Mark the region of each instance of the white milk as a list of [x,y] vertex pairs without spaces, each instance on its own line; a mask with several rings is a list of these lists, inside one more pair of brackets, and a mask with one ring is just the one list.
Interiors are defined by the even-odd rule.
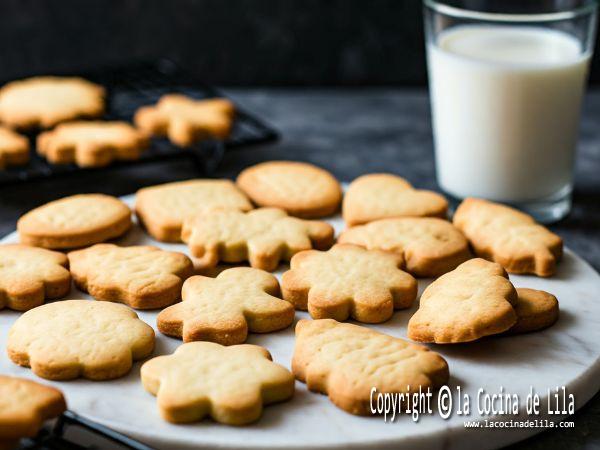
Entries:
[[581,103],[590,55],[581,53],[580,42],[565,33],[542,28],[507,26],[460,26],[439,34],[437,43],[429,43],[428,58],[438,181],[445,191],[457,197],[477,196],[499,201],[516,202],[540,199],[554,194],[571,186]]

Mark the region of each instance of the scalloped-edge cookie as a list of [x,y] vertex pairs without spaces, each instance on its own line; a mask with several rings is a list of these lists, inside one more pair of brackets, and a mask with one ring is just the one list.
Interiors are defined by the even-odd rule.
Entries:
[[30,157],[29,148],[30,150],[29,142],[27,138],[4,126],[0,126],[0,169],[4,169],[5,167],[23,165],[29,162]]
[[79,194],[53,201],[29,211],[18,220],[17,229],[21,243],[29,245],[54,249],[65,249],[83,247],[119,237],[129,230],[132,224],[131,219],[131,212],[128,206],[116,197],[100,194]]
[[124,303],[135,309],[156,309],[171,305],[179,300],[183,282],[194,273],[192,261],[183,253],[167,251],[151,246],[133,246],[123,247],[112,244],[98,244],[84,249],[70,252],[68,256],[72,275],[77,287],[97,299]]
[[252,166],[242,171],[237,178],[237,184],[250,198],[255,204],[265,207],[275,207],[285,210],[291,215],[304,218],[317,218],[330,215],[337,211],[342,197],[342,192],[340,184],[331,173],[314,165],[302,162],[286,161],[269,161]]
[[444,197],[436,192],[416,189],[407,181],[399,176],[383,173],[362,175],[351,182],[344,197],[342,207],[342,215],[348,226],[358,225],[380,219],[399,217],[435,217],[446,218],[448,203]]
[[401,270],[402,257],[396,254],[374,250],[367,250],[358,246],[347,244],[337,244],[327,251],[308,250],[298,253],[292,258],[289,271],[284,273],[281,280],[283,298],[293,304],[297,309],[307,310],[314,319],[332,318],[341,322],[350,318],[367,323],[378,323],[386,321],[392,316],[394,309],[403,309],[411,306],[417,295],[417,282],[411,275]]
[[233,124],[235,108],[230,100],[223,98],[215,98],[198,100],[179,94],[168,94],[162,96],[156,105],[142,107],[135,113],[134,122],[137,127],[148,134],[160,136],[167,136],[172,143],[182,147],[187,147],[199,141],[210,138],[225,139],[230,135]]
[[352,414],[361,415],[371,415],[371,397],[373,387],[380,393],[418,393],[436,389],[447,383],[449,378],[449,370],[446,361],[438,354],[425,347],[357,325],[341,323],[331,319],[300,320],[296,327],[296,339],[292,365],[292,371],[298,380],[305,383],[309,390],[328,395],[329,399],[338,407]]
[[185,218],[197,215],[215,209],[231,209],[243,211],[248,211],[252,209],[252,205],[246,196],[232,181],[224,179],[194,179],[141,188],[136,194],[135,209],[137,217],[151,236],[160,241],[169,242],[180,242],[182,225]]
[[37,138],[37,152],[53,164],[67,164],[74,163],[81,167],[100,167],[108,165],[114,161],[124,161],[138,159],[149,142],[147,136],[126,122],[79,121],[60,124],[54,129],[40,134]]
[[0,375],[0,443],[6,443],[26,437],[34,437],[39,431],[45,421],[58,417],[66,410],[66,402],[61,390],[22,378]]
[[294,393],[294,377],[287,369],[273,362],[270,353],[264,348],[255,345],[243,344],[226,347],[210,342],[192,342],[181,345],[172,355],[159,356],[148,361],[142,366],[141,377],[144,388],[157,398],[158,407],[161,415],[165,420],[175,423],[186,423],[199,421],[208,415],[218,422],[230,425],[241,425],[253,422],[259,419],[265,405],[290,399]]
[[252,267],[268,271],[274,271],[282,260],[287,261],[298,252],[312,248],[323,249],[329,248],[333,242],[334,231],[332,226],[325,222],[305,220],[288,216],[285,211],[275,208],[259,208],[246,213],[238,211],[214,211],[186,219],[182,231],[182,240],[188,244],[191,254],[198,259],[194,262],[200,268],[215,267],[220,262],[240,262],[249,261]]
[[86,300],[66,300],[43,305],[28,311],[21,315],[9,330],[7,344],[7,352],[12,361],[20,366],[29,367],[37,376],[52,380],[69,380],[81,377],[92,380],[107,380],[122,377],[130,371],[133,361],[143,359],[153,353],[155,337],[154,329],[138,318],[137,314],[125,305],[115,303]]
[[396,253],[404,257],[403,269],[417,277],[436,277],[454,269],[463,262],[472,257],[467,240],[463,234],[448,221],[436,218],[393,218],[379,220],[347,229],[338,237],[338,242],[358,245],[370,249],[376,249]]
[[476,254],[481,257],[501,264],[509,273],[524,274],[532,273],[542,277],[549,277],[555,273],[557,262],[561,259],[563,250],[563,240],[543,226],[536,223],[532,217],[511,207],[476,198],[467,198],[459,206],[453,218],[454,225],[462,231],[470,242]]
[[63,253],[19,244],[1,244],[0,249],[0,310],[6,307],[13,310],[25,311],[40,305],[47,299],[56,299],[64,297],[69,293],[71,286],[71,277],[68,267],[68,259]]
[[419,342],[445,344],[468,342],[487,336],[501,333],[511,328],[517,321],[517,315],[514,308],[518,302],[517,293],[504,269],[498,264],[479,258],[474,258],[462,264],[452,271],[442,276],[429,285],[421,295],[419,308],[409,321],[407,331],[408,338]]
[[59,123],[80,118],[93,118],[101,116],[104,111],[104,103],[105,91],[103,87],[81,78],[71,77],[39,76],[11,82],[3,86],[0,90],[0,121],[9,127],[18,129],[51,128]]
[[280,298],[280,288],[277,279],[272,275],[258,269],[243,267],[226,269],[215,278],[200,276],[191,277],[184,283],[182,291],[182,302],[169,307],[160,312],[157,318],[158,330],[167,335],[180,338],[185,342],[205,340],[225,345],[239,344],[246,341],[248,332],[267,333],[288,327],[294,320],[294,306]]

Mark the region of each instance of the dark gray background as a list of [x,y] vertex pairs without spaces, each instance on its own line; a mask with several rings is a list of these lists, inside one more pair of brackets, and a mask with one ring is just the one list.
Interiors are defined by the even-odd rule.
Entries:
[[[41,72],[71,72],[162,57],[172,58],[191,68],[209,82],[228,85],[424,85],[426,80],[420,0],[1,0],[0,5],[0,80]],[[598,57],[593,60],[592,81],[600,81],[600,61]],[[555,0],[564,4],[573,3],[577,0]]]
[[[282,132],[283,139],[276,144],[228,152],[215,176],[232,177],[249,164],[271,159],[307,160],[331,170],[337,177],[346,181],[366,172],[387,171],[402,175],[419,187],[436,189],[423,50],[421,2],[417,0],[95,0],[0,0],[0,80],[36,73],[73,73],[165,57],[176,59],[208,81],[222,85],[271,86],[267,88],[246,88],[227,91],[242,105],[270,121]],[[200,175],[189,160],[116,169],[60,179],[0,188],[0,237],[14,230],[17,218],[29,209],[53,199],[79,192],[103,192],[119,195],[135,192],[139,187]],[[600,91],[591,91],[584,112],[577,165],[573,214],[551,228],[563,237],[567,245],[600,271]],[[549,431],[515,446],[519,449],[600,449],[600,397],[596,397],[575,414],[575,429]],[[597,56],[593,63],[592,82],[600,81]],[[313,87],[272,89],[273,86],[330,86],[322,89]],[[377,85],[392,85],[383,89]]]

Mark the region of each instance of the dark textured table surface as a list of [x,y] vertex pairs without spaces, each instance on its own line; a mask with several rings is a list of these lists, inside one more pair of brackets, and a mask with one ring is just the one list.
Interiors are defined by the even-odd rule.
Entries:
[[[280,142],[266,146],[237,150],[226,154],[224,160],[214,176],[233,177],[243,168],[256,162],[273,159],[307,160],[329,169],[341,180],[350,180],[363,173],[385,171],[396,173],[408,179],[418,187],[436,189],[434,174],[433,152],[427,95],[425,91],[378,89],[346,90],[289,90],[245,89],[228,91],[239,103],[259,114],[278,128],[283,136]],[[118,195],[129,194],[142,186],[199,176],[189,160],[110,170],[81,176],[75,175],[62,179],[8,187],[0,189],[0,236],[12,232],[18,216],[35,206],[65,195],[81,192],[102,192]],[[567,245],[591,264],[596,270],[600,270],[600,91],[589,93],[584,113],[576,171],[576,182],[573,211],[569,217],[550,227],[563,237]],[[575,428],[567,431],[549,431],[518,444],[513,448],[600,449],[600,394],[596,396],[575,415]]]

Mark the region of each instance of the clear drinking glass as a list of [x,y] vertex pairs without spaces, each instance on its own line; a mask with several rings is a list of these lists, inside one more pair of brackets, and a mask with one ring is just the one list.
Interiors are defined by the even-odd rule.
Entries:
[[578,137],[580,112],[595,37],[596,1],[559,0],[497,1],[476,0],[448,1],[424,0],[426,40],[437,178],[441,188],[452,198],[478,197],[509,204],[524,210],[542,222],[556,221],[568,213],[571,206],[575,152]]

